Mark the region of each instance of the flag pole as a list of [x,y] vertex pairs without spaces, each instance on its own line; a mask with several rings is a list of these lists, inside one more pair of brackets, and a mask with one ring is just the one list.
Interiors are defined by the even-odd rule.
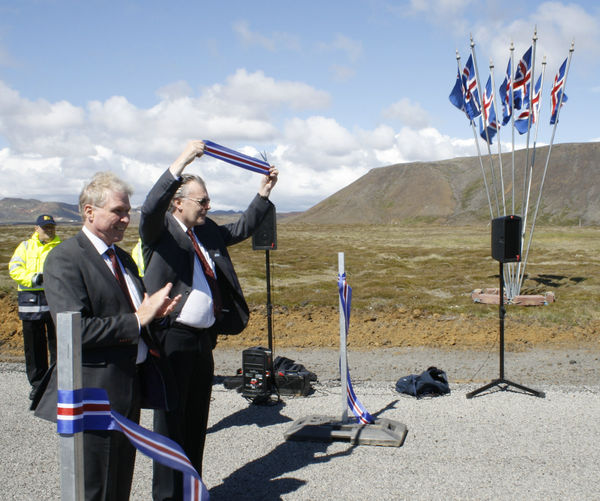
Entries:
[[[500,213],[499,204],[494,171],[487,126],[487,122],[486,113],[482,110],[484,127],[486,135],[486,142],[488,153],[488,157],[490,161],[490,167],[492,184],[498,216]],[[483,96],[481,89],[478,67],[474,48],[475,44],[471,34],[470,40],[471,54],[472,54],[477,86],[479,97]],[[475,130],[475,126],[474,124],[475,138],[476,142],[478,142],[478,138]],[[493,218],[493,210],[492,212],[492,220]]]
[[[339,315],[340,337],[340,374],[342,406],[341,416],[340,421],[345,424],[348,423],[347,378],[347,349],[346,328],[347,322],[341,297],[339,300]],[[338,252],[338,273],[341,277],[345,272],[345,267],[344,252]]]
[[[535,129],[532,156],[532,160],[530,165],[530,169],[527,196],[527,205],[529,205],[532,181],[533,171],[535,163],[536,152],[542,103],[542,99],[546,67],[546,57],[544,56],[542,64],[542,71],[540,87],[538,98],[537,108],[535,103],[533,103],[531,111],[535,120]],[[529,233],[528,243],[522,264],[519,262],[519,273],[517,279],[515,295],[519,294],[520,292],[527,263],[527,258],[531,244],[534,230],[533,225],[532,226]],[[527,223],[526,218],[523,222],[524,227]],[[536,212],[539,205],[539,199],[536,208]],[[534,86],[534,95],[536,92]],[[537,117],[535,112],[537,110]]]
[[[501,128],[499,124],[499,119],[498,108],[497,104],[496,93],[494,92],[493,104],[497,122],[497,140],[498,154],[502,195],[503,215],[506,216],[505,185],[503,175],[503,167],[501,153],[501,149],[500,132]],[[494,66],[492,61],[490,58],[490,72],[492,85],[492,89],[495,89]]]
[[[551,137],[546,160],[539,191],[536,207],[532,221],[532,228],[530,234],[530,238],[533,233],[541,200],[542,192],[549,164],[549,161],[555,136],[556,128],[558,124],[560,112],[565,94],[567,79],[574,50],[574,41],[572,41],[568,57],[564,80],[562,87],[560,98],[556,112],[556,117]],[[529,250],[529,246],[528,244],[527,254]],[[528,255],[524,257],[527,259]]]
[[[524,178],[522,197],[522,215],[525,220],[527,212],[529,208],[526,204],[526,194],[528,171],[529,164],[530,136],[532,97],[532,93],[534,78],[535,60],[537,36],[537,27],[535,27],[532,43],[531,74],[528,93],[529,97],[529,110],[527,122],[526,151],[526,160],[524,168],[524,173],[523,180]],[[524,243],[525,225],[523,223],[521,244]]]
[[[469,118],[473,131],[474,135],[475,143],[477,149],[478,157],[481,169],[489,207],[491,219],[493,219],[493,211],[489,191],[487,180],[484,169],[480,151],[479,144],[475,127],[473,120]],[[459,75],[463,72],[460,65],[460,55],[457,49],[456,54],[457,64]]]
[[[497,123],[497,139],[498,157],[500,178],[502,201],[503,215],[506,216],[505,181],[504,183],[501,144],[501,140],[500,135],[501,129],[499,121],[499,116],[496,95],[495,91],[493,94],[493,100],[492,104],[494,107]],[[505,270],[509,273],[505,273],[506,279],[506,287],[509,291],[513,286],[514,279],[512,271],[511,263],[505,263]],[[493,62],[490,58],[490,64],[489,66],[492,89],[495,89],[494,66]],[[512,79],[511,81],[511,87],[512,85]]]
[[511,214],[515,215],[515,154],[514,109],[514,91],[513,87],[514,81],[514,44],[511,40],[510,50],[511,70],[509,92],[510,96],[511,116],[512,144],[512,209]]
[[[521,238],[521,249],[523,249],[525,239],[527,219],[527,215],[529,211],[529,192],[528,187],[531,183],[530,178],[528,184],[529,170],[530,130],[533,104],[532,101],[532,88],[535,92],[534,80],[535,60],[537,40],[537,26],[535,26],[532,41],[531,74],[528,93],[529,97],[529,109],[527,121],[526,152],[526,159],[524,167],[523,180],[522,203],[522,218],[523,220]],[[522,263],[520,260],[514,269],[515,276],[510,278],[513,286],[509,300],[519,293],[521,284],[519,277],[521,276]]]

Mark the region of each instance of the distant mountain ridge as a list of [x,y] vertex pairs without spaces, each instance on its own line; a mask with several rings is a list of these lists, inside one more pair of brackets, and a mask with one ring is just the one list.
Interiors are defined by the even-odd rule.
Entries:
[[[44,202],[34,199],[29,199],[11,198],[7,197],[0,200],[0,224],[34,224],[38,216],[42,214],[51,214],[58,224],[81,224],[78,206],[61,202]],[[210,216],[228,222],[236,220],[240,212],[228,210],[226,211],[211,211]],[[140,207],[131,209],[131,224],[138,224],[140,216]]]
[[[297,213],[278,213],[278,220],[324,224],[354,224],[358,223],[401,224],[416,222],[433,222],[459,225],[489,219],[490,213],[481,166],[485,171],[495,217],[497,212],[488,156],[483,156],[481,165],[477,157],[465,157],[432,162],[415,162],[375,168],[354,182],[305,211]],[[558,144],[553,146],[544,185],[538,217],[538,223],[600,225],[600,142]],[[60,223],[79,223],[78,206],[59,202],[43,202],[33,199],[4,198],[0,200],[0,224],[33,224],[38,214],[51,213]],[[537,148],[530,195],[530,206],[536,205],[548,150],[546,146]],[[515,153],[515,213],[520,214],[523,189],[523,172],[527,159],[527,150],[520,150]],[[512,153],[503,153],[502,158],[507,214],[512,213]],[[229,222],[237,219],[238,211],[211,211],[210,215],[220,222]],[[498,155],[493,155],[496,176],[495,183],[500,186],[498,171]],[[132,209],[132,224],[139,223],[139,208]],[[503,206],[501,191],[497,189],[500,214]]]
[[[491,217],[481,166],[478,157],[466,157],[433,162],[416,162],[375,168],[354,182],[299,215],[289,218],[290,221],[326,224],[349,224],[364,223],[395,224],[415,222],[431,222],[461,224],[484,220]],[[544,184],[537,221],[543,223],[596,225],[600,223],[600,142],[559,144],[553,146]],[[537,148],[530,195],[530,208],[536,205],[548,151],[546,146]],[[523,173],[527,160],[527,150],[520,150],[515,153],[515,213],[520,215],[524,178]],[[512,164],[511,153],[503,153],[502,160],[507,214],[512,214]],[[493,218],[498,216],[490,171],[490,161],[486,154],[482,160],[493,208]],[[498,155],[493,155],[496,187],[501,187],[498,171]],[[498,205],[503,216],[502,192],[498,189]],[[532,149],[528,156],[531,163]]]
[[44,202],[34,199],[6,198],[0,199],[0,224],[34,224],[38,216],[42,214],[51,214],[58,223],[71,223],[81,221],[77,205],[70,204],[59,202]]

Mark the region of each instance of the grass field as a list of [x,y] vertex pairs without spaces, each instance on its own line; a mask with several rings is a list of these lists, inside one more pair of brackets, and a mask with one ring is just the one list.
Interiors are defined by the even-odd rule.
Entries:
[[[278,249],[270,252],[273,304],[284,307],[306,306],[337,307],[337,292],[336,285],[338,252],[344,252],[348,281],[353,289],[353,310],[367,310],[402,309],[408,311],[418,310],[427,314],[454,315],[497,316],[497,308],[474,304],[470,296],[473,289],[498,286],[498,263],[491,258],[490,243],[490,227],[486,225],[459,227],[432,225],[387,226],[379,225],[317,226],[283,222],[278,225]],[[542,294],[551,290],[556,296],[556,302],[548,307],[520,307],[511,309],[511,317],[525,321],[534,320],[543,324],[582,325],[600,318],[598,303],[600,296],[600,257],[597,251],[600,229],[592,227],[537,227],[529,257],[522,294]],[[249,304],[260,305],[265,303],[265,251],[253,251],[249,240],[232,247],[230,251]],[[7,274],[7,264],[16,246],[33,232],[30,226],[0,226],[0,290],[7,294],[16,296],[15,285]],[[137,228],[130,228],[121,245],[130,251],[137,237]],[[64,239],[78,231],[79,226],[59,226],[58,234]]]

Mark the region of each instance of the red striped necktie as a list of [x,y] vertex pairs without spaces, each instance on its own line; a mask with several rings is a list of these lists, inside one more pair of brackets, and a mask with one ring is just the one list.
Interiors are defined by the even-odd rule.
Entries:
[[109,248],[106,253],[109,257],[111,261],[114,273],[118,283],[129,303],[133,312],[136,311],[128,288],[122,271],[117,259],[115,252],[113,248]]

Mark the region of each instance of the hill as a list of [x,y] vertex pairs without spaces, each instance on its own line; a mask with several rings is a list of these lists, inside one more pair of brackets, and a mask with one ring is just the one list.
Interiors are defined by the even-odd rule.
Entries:
[[52,214],[55,219],[58,223],[65,223],[78,222],[82,219],[80,219],[77,205],[68,204],[60,202],[44,202],[34,199],[4,198],[0,200],[0,224],[34,224],[37,217],[41,214]]
[[[481,166],[478,157],[466,157],[434,162],[418,162],[375,168],[356,181],[299,215],[289,218],[291,221],[330,224],[380,223],[391,224],[411,222],[467,223],[490,218],[490,213]],[[556,224],[600,225],[600,143],[574,143],[553,145],[544,185],[537,222]],[[531,188],[530,208],[536,204],[548,152],[548,146],[537,148]],[[520,213],[524,178],[523,173],[527,160],[525,150],[515,151],[515,213]],[[510,153],[504,153],[502,159],[507,214],[512,212],[512,161]],[[494,209],[494,218],[497,214],[489,158],[483,156],[482,161]],[[498,168],[498,155],[493,155],[496,187],[500,187]],[[502,211],[502,194],[498,188],[499,205]]]

